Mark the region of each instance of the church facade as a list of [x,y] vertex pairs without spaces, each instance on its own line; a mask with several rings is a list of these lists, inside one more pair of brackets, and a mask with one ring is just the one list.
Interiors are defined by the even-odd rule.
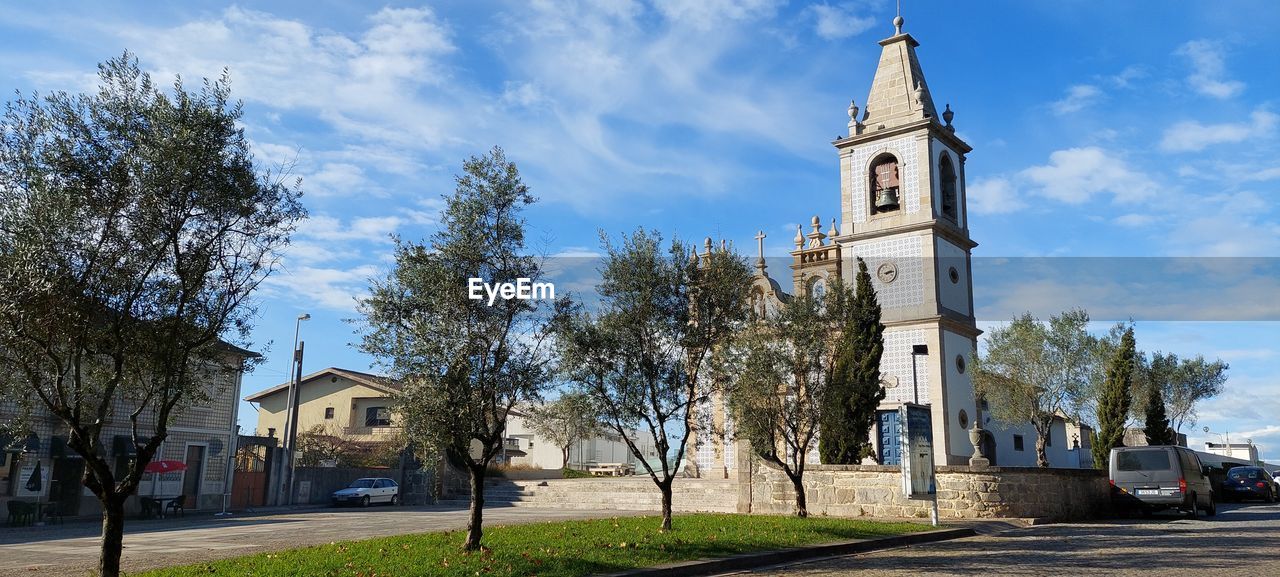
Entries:
[[[814,215],[807,231],[797,226],[789,273],[792,293],[820,293],[837,277],[852,286],[859,257],[867,263],[882,311],[885,342],[880,367],[885,394],[871,435],[878,459],[883,464],[899,464],[897,408],[905,402],[930,406],[935,465],[965,465],[975,451],[968,432],[976,420],[985,428],[996,429],[982,438],[993,465],[1034,465],[1034,432],[1029,426],[1001,429],[977,402],[967,365],[975,353],[979,334],[974,314],[971,250],[978,245],[969,235],[964,166],[971,147],[955,134],[949,105],[939,114],[915,52],[920,43],[901,29],[901,17],[895,19],[895,35],[880,41],[881,53],[864,109],[851,102],[847,135],[833,141],[840,165],[840,217],[826,222]],[[699,437],[693,458],[700,476],[730,475],[736,464],[736,451],[723,400],[714,398],[708,407],[719,430]],[[760,315],[790,298],[779,282],[765,264],[762,233],[757,235],[760,251],[750,299],[753,309]],[[1054,466],[1079,467],[1081,431],[1064,420],[1054,423],[1063,436],[1050,456]],[[816,449],[809,460],[817,463]]]

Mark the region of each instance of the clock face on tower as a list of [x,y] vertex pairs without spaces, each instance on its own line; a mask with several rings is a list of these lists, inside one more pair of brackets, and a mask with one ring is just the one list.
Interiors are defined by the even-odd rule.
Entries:
[[882,282],[887,284],[893,282],[897,277],[898,272],[895,264],[891,262],[883,262],[877,269],[877,276]]

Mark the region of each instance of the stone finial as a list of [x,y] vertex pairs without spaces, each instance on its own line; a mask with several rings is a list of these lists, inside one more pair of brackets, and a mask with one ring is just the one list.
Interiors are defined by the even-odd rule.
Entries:
[[895,36],[903,34],[902,29],[905,22],[904,18],[900,14],[894,18],[893,23],[895,30]]
[[851,99],[851,102],[848,109],[849,120],[848,127],[850,136],[855,136],[861,134],[862,124],[858,117],[860,110],[856,103],[856,101]]
[[945,122],[945,127],[954,133],[955,129],[953,125],[952,126],[952,121],[954,117],[954,112],[950,108],[949,104],[948,102],[942,116]]
[[793,241],[797,249],[803,248],[804,244],[805,238],[803,234],[801,225],[797,225],[797,231]]
[[720,249],[722,253],[728,253],[729,250],[727,244],[726,240],[722,238],[720,244]]
[[691,251],[690,260],[690,264],[698,264],[698,255],[695,247]]
[[709,256],[712,250],[713,244],[712,238],[709,236],[704,239],[704,249],[706,254]]
[[913,91],[913,100],[916,105],[922,109],[924,105],[924,90],[919,80],[916,80]]
[[831,220],[831,227],[827,234],[828,237],[834,237],[839,234],[834,216]]
[[812,223],[813,231],[807,235],[809,240],[808,248],[818,248],[824,246],[823,240],[828,236],[821,232],[821,221],[819,216],[815,215],[812,219]]

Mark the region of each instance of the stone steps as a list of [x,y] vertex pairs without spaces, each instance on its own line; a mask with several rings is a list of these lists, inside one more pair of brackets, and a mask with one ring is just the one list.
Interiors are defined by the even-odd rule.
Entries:
[[[487,505],[552,508],[579,510],[609,510],[658,511],[661,507],[661,496],[655,484],[647,477],[623,479],[569,479],[516,481],[498,480],[486,483],[485,500]],[[690,479],[677,479],[673,486],[673,509],[683,512],[735,512],[737,507],[737,485],[731,482]],[[468,506],[469,492],[463,492],[438,502],[445,505]]]

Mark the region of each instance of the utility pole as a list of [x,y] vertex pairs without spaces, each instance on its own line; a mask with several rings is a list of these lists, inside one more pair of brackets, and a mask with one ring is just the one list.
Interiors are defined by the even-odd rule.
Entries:
[[300,383],[302,375],[302,364],[305,341],[300,341],[295,352],[295,373],[292,378],[294,391],[292,404],[289,408],[290,416],[290,426],[287,432],[288,446],[288,460],[289,468],[286,485],[288,492],[288,504],[293,505],[295,500],[294,491],[297,447],[296,449],[299,406],[300,388]]

